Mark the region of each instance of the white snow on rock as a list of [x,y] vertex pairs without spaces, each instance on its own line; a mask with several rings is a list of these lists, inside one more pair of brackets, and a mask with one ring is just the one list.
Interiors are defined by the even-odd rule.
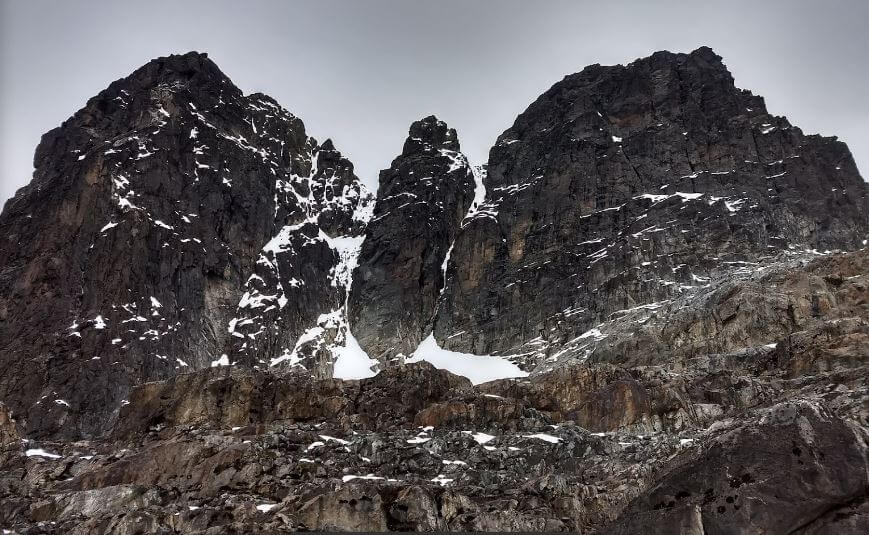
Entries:
[[[462,154],[463,165],[469,167],[475,182],[474,198],[465,216],[462,221],[462,226],[464,226],[464,222],[473,218],[485,201],[486,190],[483,181],[485,174],[485,170],[478,166],[469,166],[466,158]],[[447,271],[454,246],[455,240],[453,240],[448,249],[441,266],[443,282],[440,292],[442,295],[445,290],[447,283]],[[455,169],[451,165],[450,172]]]
[[577,337],[577,340],[580,340],[588,338],[594,338],[595,341],[601,341],[609,335],[604,334],[597,328],[593,328],[583,333]]
[[272,504],[264,503],[262,504],[258,504],[256,507],[259,511],[264,513],[270,511],[274,508],[278,506],[280,504]]
[[525,435],[526,438],[532,438],[542,440],[550,443],[557,444],[562,440],[560,438],[550,435],[542,433],[536,433],[538,434]]
[[345,301],[340,314],[340,322],[343,326],[344,336],[344,345],[331,348],[332,354],[336,357],[333,366],[333,377],[339,379],[360,379],[372,377],[378,373],[371,369],[379,362],[370,357],[361,347],[352,332],[346,317],[347,303],[352,282],[352,274],[358,263],[358,258],[364,235],[353,237],[349,236],[325,239],[330,246],[338,252],[340,260],[334,271],[335,275],[333,283],[345,287]]
[[352,280],[352,273],[358,263],[358,258],[364,235],[354,236],[340,236],[332,238],[320,231],[320,237],[326,241],[332,249],[338,253],[339,257],[339,262],[334,271],[333,286],[342,286],[349,289]]
[[[294,237],[306,243],[325,242],[336,254],[339,260],[328,275],[331,286],[344,290],[344,304],[337,309],[319,316],[315,325],[306,328],[292,347],[280,347],[266,363],[270,366],[303,367],[304,357],[314,351],[326,350],[333,357],[333,377],[339,379],[360,379],[373,376],[377,373],[371,369],[377,362],[366,354],[350,331],[346,316],[346,300],[364,235],[347,235],[331,236],[319,228],[316,236],[296,234],[307,225],[319,226],[319,213],[328,203],[348,205],[356,195],[365,196],[364,188],[355,194],[347,188],[340,199],[328,202],[313,196],[303,197],[292,187],[291,181],[277,180],[276,185],[275,203],[280,204],[282,196],[293,195],[306,213],[307,218],[300,223],[284,226],[263,248],[257,263],[277,273],[279,263],[278,254],[294,254]],[[277,308],[283,309],[289,301],[285,286],[297,287],[305,284],[305,280],[278,281],[271,290],[265,287],[262,277],[252,275],[246,284],[246,290],[238,305],[240,319],[233,328],[249,324],[259,326],[261,332],[270,326],[262,323],[261,313]],[[366,221],[370,218],[374,202],[362,199],[354,209],[353,220]],[[310,154],[312,168],[306,177],[293,175],[292,180],[311,183],[317,173],[316,152]]]
[[211,362],[211,367],[228,366],[230,365],[229,359],[227,354],[223,354],[216,360]]
[[327,441],[333,441],[338,443],[342,445],[346,445],[350,444],[350,442],[346,440],[326,435],[319,435],[322,440]]
[[432,333],[418,347],[407,361],[408,363],[425,361],[430,363],[439,369],[444,369],[454,374],[466,377],[474,384],[478,384],[504,378],[527,377],[528,373],[522,370],[504,357],[471,354],[452,351],[440,348]]
[[430,480],[441,485],[441,486],[445,486],[455,480],[448,478],[444,477],[441,473],[434,478]]
[[454,246],[455,241],[453,241],[448,249],[441,266],[443,284],[440,291],[442,295],[446,288],[447,278],[447,271],[449,263]]
[[679,192],[675,192],[674,195],[682,198],[684,203],[690,200],[695,200],[703,195],[703,193],[695,193]]
[[463,222],[473,218],[485,202],[486,192],[484,181],[487,171],[481,166],[475,166],[477,165],[471,167],[471,169],[475,183],[474,196],[472,203],[466,215],[463,219]]
[[363,475],[344,475],[341,480],[346,483],[355,479],[372,480],[384,480],[385,478],[378,476],[374,476],[373,474]]
[[43,449],[39,448],[29,449],[25,451],[25,455],[29,457],[34,456],[44,457],[48,458],[55,459],[61,458],[61,455],[56,454],[48,452]]
[[745,199],[738,199],[731,201],[725,200],[725,205],[728,211],[732,213],[737,212],[741,209],[742,205],[745,201]]
[[647,199],[651,200],[654,205],[665,200],[671,196],[669,195],[664,195],[644,193],[644,194],[638,196],[632,197],[635,199]]
[[450,161],[450,167],[446,173],[451,173],[453,172],[469,166],[467,159],[464,154],[454,151],[446,149],[439,149],[439,153],[443,156],[447,157]]
[[345,345],[342,347],[332,347],[333,355],[338,355],[333,366],[333,377],[339,379],[360,379],[372,377],[377,374],[371,368],[379,362],[374,359],[371,359],[361,347],[357,340],[348,327],[345,333]]
[[471,434],[475,441],[479,444],[484,444],[496,438],[495,436],[491,435],[481,432],[472,433],[471,431],[462,431],[466,434]]
[[293,367],[303,360],[298,351],[307,343],[315,340],[323,334],[325,330],[321,325],[324,315],[321,315],[317,326],[307,329],[298,339],[292,352],[285,348],[281,356],[271,359],[270,366],[274,366],[285,361],[289,361],[289,366]]

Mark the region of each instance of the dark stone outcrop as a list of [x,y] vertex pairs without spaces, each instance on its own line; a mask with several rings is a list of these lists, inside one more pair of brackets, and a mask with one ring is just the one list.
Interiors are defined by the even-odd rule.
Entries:
[[352,331],[370,357],[385,361],[402,354],[408,357],[431,331],[439,297],[444,287],[446,267],[452,244],[474,197],[474,171],[461,151],[455,130],[431,115],[412,124],[402,152],[380,176],[380,184],[373,217],[367,226],[357,268],[354,273],[349,305]]

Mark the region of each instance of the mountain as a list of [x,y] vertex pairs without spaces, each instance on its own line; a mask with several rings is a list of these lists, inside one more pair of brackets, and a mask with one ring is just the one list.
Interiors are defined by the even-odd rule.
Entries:
[[829,137],[807,136],[783,118],[768,115],[762,98],[736,88],[720,57],[705,47],[688,54],[658,53],[625,66],[591,66],[559,82],[537,99],[498,139],[489,156],[485,203],[463,228],[452,250],[447,288],[435,325],[435,337],[448,348],[475,353],[508,355],[528,371],[541,371],[568,360],[589,358],[591,333],[612,317],[639,306],[662,306],[705,285],[712,274],[752,265],[791,251],[851,249],[859,246],[869,225],[869,197],[846,144]]
[[568,531],[592,533],[863,533],[869,530],[869,390],[869,190],[844,142],[803,132],[766,111],[763,99],[737,87],[721,58],[705,46],[685,55],[662,51],[624,66],[592,65],[559,81],[530,105],[496,141],[486,162],[476,166],[462,153],[458,133],[433,115],[414,121],[399,155],[381,173],[375,198],[332,142],[309,138],[301,121],[263,94],[243,95],[207,56],[196,52],[156,59],[111,85],[39,143],[33,180],[6,203],[0,222],[0,527],[22,533],[377,531]]
[[[342,248],[361,234],[371,197],[353,173],[353,167],[328,140],[322,144],[306,135],[303,123],[264,94],[243,95],[204,53],[156,59],[110,86],[58,128],[47,133],[36,150],[34,180],[8,201],[0,219],[1,263],[0,394],[33,434],[93,435],[109,427],[133,385],[215,365],[238,361],[263,366],[287,356],[296,365],[295,344],[300,336],[316,326],[321,315],[340,314],[346,292],[338,281],[346,269]],[[313,370],[328,375],[332,365],[312,351],[304,360]]]

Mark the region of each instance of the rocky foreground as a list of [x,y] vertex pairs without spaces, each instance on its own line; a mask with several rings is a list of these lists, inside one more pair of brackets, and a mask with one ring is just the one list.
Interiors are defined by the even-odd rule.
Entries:
[[478,385],[425,363],[392,366],[374,377],[356,381],[311,378],[302,372],[282,376],[236,366],[207,369],[135,387],[106,438],[76,441],[27,440],[6,410],[0,410],[0,527],[19,533],[268,533],[300,530],[401,531],[443,530],[685,534],[742,533],[857,534],[869,531],[869,376],[869,249],[850,253],[793,252],[710,279],[698,293],[669,304],[620,312],[587,338],[592,345],[584,364],[565,363],[531,378],[501,380]]

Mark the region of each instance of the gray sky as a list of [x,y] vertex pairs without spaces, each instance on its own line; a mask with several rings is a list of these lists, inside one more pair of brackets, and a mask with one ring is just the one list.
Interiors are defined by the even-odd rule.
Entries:
[[869,1],[601,1],[326,1],[96,1],[0,0],[0,203],[31,178],[33,153],[42,133],[60,124],[96,93],[154,57],[194,50],[205,51],[244,92],[260,91],[270,95],[305,122],[309,134],[322,140],[328,137],[355,163],[358,175],[374,189],[378,174],[399,152],[411,121],[432,113],[457,129],[461,145],[474,163],[483,163],[494,140],[536,97],[561,78],[592,63],[623,64],[661,49],[684,53],[706,44],[723,56],[738,85],[765,96],[770,112],[785,115],[807,133],[835,134],[848,143],[865,178],[869,178],[869,31]]

